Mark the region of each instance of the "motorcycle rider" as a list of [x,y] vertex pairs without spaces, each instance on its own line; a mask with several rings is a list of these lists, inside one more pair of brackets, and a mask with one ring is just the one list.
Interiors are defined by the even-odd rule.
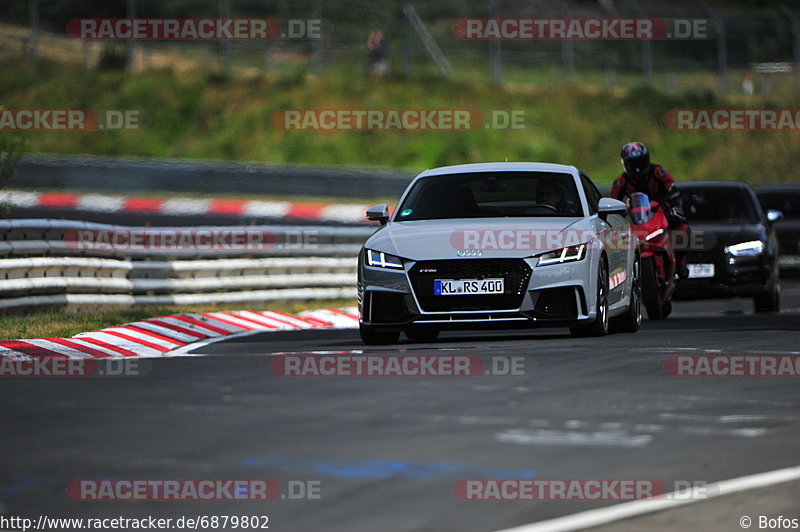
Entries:
[[[624,171],[613,183],[611,191],[612,198],[624,201],[629,198],[630,194],[637,192],[647,194],[650,199],[658,202],[666,216],[672,231],[676,232],[681,231],[688,236],[689,227],[682,210],[681,198],[672,176],[660,165],[651,163],[649,151],[645,145],[640,142],[629,142],[622,147],[620,156]],[[676,250],[677,268],[678,275],[684,279],[688,277],[688,268],[683,250]]]

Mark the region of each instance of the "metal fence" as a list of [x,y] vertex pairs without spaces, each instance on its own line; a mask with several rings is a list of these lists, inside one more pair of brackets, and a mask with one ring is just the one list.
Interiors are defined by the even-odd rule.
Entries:
[[[168,42],[141,41],[124,43],[130,68],[193,68],[212,72],[238,70],[288,75],[305,72],[341,71],[353,76],[368,76],[368,34],[379,29],[384,35],[388,75],[412,76],[430,73],[495,82],[562,83],[579,79],[611,86],[646,83],[671,89],[698,86],[716,88],[720,91],[768,91],[782,83],[800,79],[800,25],[796,11],[779,6],[758,8],[723,4],[675,5],[641,0],[588,2],[569,0],[466,0],[458,2],[369,2],[365,0],[308,0],[299,2],[267,4],[250,0],[177,0],[165,3],[152,0],[118,0],[95,5],[90,11],[31,0],[7,11],[8,19],[31,28],[24,34],[5,34],[6,45],[15,45],[30,60],[44,53],[43,44],[54,36],[69,40],[63,29],[70,17],[264,17],[320,21],[319,38],[278,39],[266,41]],[[453,32],[453,23],[463,17],[522,18],[653,18],[708,19],[713,35],[702,40],[584,41],[469,41],[458,38]],[[71,40],[79,48],[87,65],[95,66],[108,43]]]

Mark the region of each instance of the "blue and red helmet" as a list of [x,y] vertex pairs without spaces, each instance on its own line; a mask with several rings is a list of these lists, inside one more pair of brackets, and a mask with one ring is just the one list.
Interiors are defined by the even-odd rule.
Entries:
[[649,152],[646,146],[639,142],[630,142],[622,147],[621,152],[621,161],[625,170],[626,175],[633,178],[642,181],[649,173],[651,164]]

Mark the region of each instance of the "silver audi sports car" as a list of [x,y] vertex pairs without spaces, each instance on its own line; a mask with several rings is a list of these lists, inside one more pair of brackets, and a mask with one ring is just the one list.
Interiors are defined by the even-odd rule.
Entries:
[[625,203],[602,197],[594,183],[575,167],[557,164],[500,162],[450,166],[423,171],[409,184],[392,215],[385,203],[368,209],[367,218],[383,225],[367,241],[359,254],[358,289],[361,339],[367,344],[397,343],[401,331],[412,341],[433,340],[443,329],[467,329],[547,327],[569,327],[573,336],[602,336],[611,331],[637,331],[641,322],[638,241],[628,222]]

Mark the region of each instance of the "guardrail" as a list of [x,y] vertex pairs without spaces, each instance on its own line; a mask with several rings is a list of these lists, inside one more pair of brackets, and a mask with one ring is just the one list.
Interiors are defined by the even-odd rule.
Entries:
[[[0,260],[0,309],[54,305],[120,305],[185,304],[223,302],[252,302],[264,300],[309,298],[324,299],[353,297],[356,280],[356,254],[375,227],[269,226],[177,227],[133,227],[85,222],[34,219],[35,220],[0,220]],[[155,246],[89,245],[75,237],[83,230],[88,235],[139,235],[141,243],[154,235],[242,234],[259,236],[258,246],[243,245],[211,249],[178,246],[178,239],[170,247],[157,240]]]
[[417,172],[413,170],[383,167],[315,166],[310,165],[178,159],[144,158],[49,154],[27,154],[19,160],[6,187],[29,190],[46,189],[63,191],[92,191],[98,193],[119,193],[126,194],[159,191],[181,193],[189,191],[213,196],[230,192],[230,183],[236,183],[237,194],[264,194],[294,196],[358,198],[371,197],[398,197]]

